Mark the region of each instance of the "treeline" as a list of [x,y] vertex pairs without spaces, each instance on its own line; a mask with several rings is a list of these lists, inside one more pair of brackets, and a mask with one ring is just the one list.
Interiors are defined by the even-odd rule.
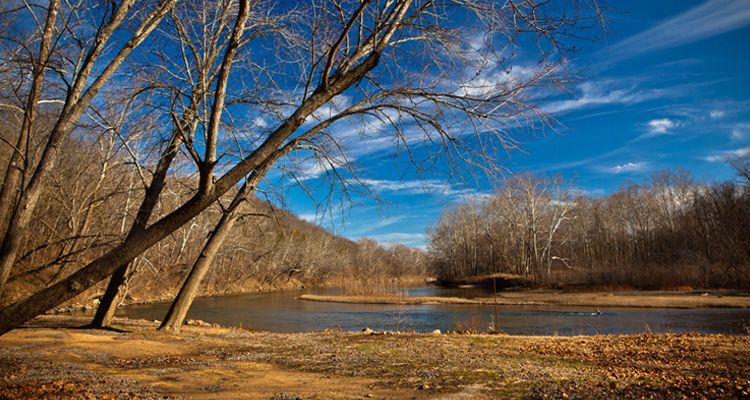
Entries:
[[[62,146],[67,158],[48,176],[39,204],[33,215],[34,234],[26,236],[0,305],[6,304],[37,291],[71,274],[125,238],[144,195],[142,174],[125,155],[126,148],[114,134],[98,131],[95,127],[82,125]],[[357,242],[333,235],[317,225],[304,221],[258,197],[252,196],[217,255],[199,291],[204,295],[311,286],[340,285],[351,291],[362,292],[376,290],[424,275],[424,253],[404,246],[383,247],[373,240],[363,239]],[[135,271],[128,282],[127,302],[173,299],[232,196],[227,196],[220,204],[215,205],[137,258]],[[197,178],[170,176],[155,211],[155,219],[174,210],[196,192]],[[0,112],[8,123],[0,127],[0,137],[8,141],[16,128],[12,114]],[[83,304],[102,295],[105,281],[71,302]],[[0,154],[0,164],[7,167],[10,153],[7,147]]]
[[648,182],[627,184],[606,197],[592,196],[568,190],[560,179],[523,175],[512,176],[493,194],[484,199],[470,201],[446,211],[432,230],[429,251],[430,265],[436,275],[447,281],[469,276],[505,273],[526,276],[541,284],[603,286],[645,289],[704,288],[750,288],[750,159],[733,161],[739,175],[739,180],[708,184],[695,182],[685,171],[657,172]]

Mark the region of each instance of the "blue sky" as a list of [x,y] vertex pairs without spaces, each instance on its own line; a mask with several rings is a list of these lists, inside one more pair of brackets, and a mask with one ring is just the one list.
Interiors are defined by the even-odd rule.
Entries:
[[[680,1],[609,1],[610,17],[605,40],[584,47],[570,62],[582,79],[570,86],[571,93],[540,100],[540,106],[561,122],[557,130],[529,134],[525,131],[513,135],[521,146],[496,161],[510,172],[531,172],[542,175],[561,175],[570,181],[570,185],[593,195],[606,195],[629,181],[640,182],[659,170],[682,167],[701,180],[729,179],[734,173],[727,165],[726,158],[750,153],[750,2],[745,0]],[[329,197],[329,186],[313,167],[304,180],[309,192],[297,189],[286,194],[286,207],[303,218],[320,224],[339,235],[354,239],[370,237],[384,244],[399,243],[415,247],[425,247],[427,229],[436,222],[444,208],[469,197],[490,193],[492,184],[465,165],[456,171],[434,165],[417,174],[404,154],[394,155],[385,139],[382,145],[370,142],[355,154],[359,176],[373,192],[351,189],[348,200],[342,203],[340,191]]]

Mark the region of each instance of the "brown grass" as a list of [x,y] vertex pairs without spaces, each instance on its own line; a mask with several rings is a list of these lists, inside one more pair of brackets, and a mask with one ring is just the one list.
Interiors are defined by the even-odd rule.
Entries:
[[525,337],[478,335],[440,335],[420,334],[368,335],[338,332],[283,334],[216,328],[186,327],[184,335],[176,336],[156,332],[152,323],[123,320],[116,321],[127,333],[52,327],[84,322],[57,317],[45,317],[34,322],[34,327],[16,330],[0,338],[0,398],[150,398],[162,396],[182,396],[191,398],[254,399],[286,398],[319,399],[416,399],[569,398],[744,398],[750,390],[750,338],[743,336],[695,335],[621,335],[581,337]]

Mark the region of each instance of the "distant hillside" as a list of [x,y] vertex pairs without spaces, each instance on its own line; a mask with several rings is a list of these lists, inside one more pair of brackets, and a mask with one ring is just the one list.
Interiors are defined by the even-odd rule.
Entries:
[[[422,275],[424,262],[421,252],[400,246],[385,249],[368,239],[356,242],[332,235],[323,228],[305,221],[258,198],[254,198],[248,212],[238,222],[224,244],[202,287],[202,295],[259,291],[317,285],[344,285],[355,291],[372,290],[413,275]],[[116,141],[89,143],[71,138],[65,145],[69,157],[54,170],[34,216],[34,233],[24,242],[19,261],[12,272],[8,288],[0,303],[6,304],[65,277],[125,238],[143,195],[142,175],[123,154]],[[137,271],[130,284],[127,302],[172,299],[222,212],[219,205],[215,205],[136,259]],[[157,217],[173,210],[189,198],[198,182],[191,176],[176,175],[171,178],[156,210]],[[73,301],[80,303],[96,298],[103,289],[103,283]],[[0,153],[0,165],[7,165],[8,151]],[[0,130],[4,139],[13,133]],[[224,206],[230,202],[231,194],[225,198]]]

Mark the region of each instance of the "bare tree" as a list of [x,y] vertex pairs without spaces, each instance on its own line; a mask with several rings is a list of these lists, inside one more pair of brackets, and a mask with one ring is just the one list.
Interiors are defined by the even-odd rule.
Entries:
[[[747,237],[742,228],[750,216],[748,190],[731,181],[712,184],[695,183],[683,170],[655,172],[650,181],[639,184],[628,184],[606,197],[579,195],[575,200],[559,179],[547,179],[524,175],[511,177],[481,205],[461,205],[445,212],[432,231],[429,255],[433,268],[442,279],[451,280],[477,275],[478,271],[502,272],[529,276],[544,284],[561,284],[618,285],[643,289],[674,289],[682,286],[701,287],[747,287],[745,276],[750,263]],[[487,222],[480,235],[472,234],[476,220]],[[466,249],[479,248],[477,254]]]
[[[0,332],[5,332],[32,317],[74,296],[103,279],[194,218],[254,171],[266,171],[283,155],[306,147],[315,152],[323,148],[326,139],[337,139],[328,131],[336,122],[359,116],[377,116],[388,121],[401,145],[407,148],[417,140],[434,140],[444,143],[444,154],[450,158],[461,157],[458,136],[472,132],[488,140],[492,138],[501,143],[508,143],[507,130],[524,120],[550,122],[533,104],[524,101],[524,95],[542,87],[564,83],[562,66],[566,49],[561,40],[588,27],[585,21],[599,20],[598,8],[550,5],[546,2],[452,2],[399,0],[311,4],[301,11],[313,16],[306,24],[297,24],[293,50],[306,56],[299,58],[298,69],[281,71],[280,75],[302,77],[285,85],[284,99],[268,99],[264,102],[277,117],[278,124],[217,176],[222,135],[221,120],[225,110],[224,75],[230,75],[231,63],[219,73],[200,149],[186,141],[183,148],[197,164],[198,190],[189,200],[136,235],[132,236],[70,276],[30,297],[0,311]],[[474,77],[448,80],[452,73],[470,65],[480,71],[488,64],[471,57],[455,57],[467,40],[467,28],[450,22],[459,15],[470,19],[489,48],[513,46],[518,35],[528,32],[538,40],[541,60],[532,73],[503,79],[499,76],[493,84],[477,84]],[[352,104],[328,113],[320,112],[347,91]],[[241,0],[237,15],[242,16],[250,1]],[[225,55],[236,52],[240,46],[227,45]],[[303,129],[312,119],[321,129]],[[494,69],[504,58],[499,57],[492,64]],[[407,125],[416,130],[406,132]],[[424,78],[434,71],[432,79]]]
[[[150,182],[145,189],[145,194],[135,220],[129,232],[129,236],[139,235],[146,228],[164,188],[170,167],[177,156],[181,146],[186,143],[191,154],[195,154],[192,145],[199,123],[205,120],[200,110],[203,106],[210,88],[215,84],[214,105],[211,109],[211,119],[212,129],[217,130],[229,77],[229,70],[233,62],[250,14],[251,4],[244,4],[240,11],[245,11],[247,15],[235,15],[231,4],[207,2],[187,2],[171,12],[171,18],[185,65],[180,71],[183,75],[180,80],[189,82],[189,88],[169,87],[168,91],[183,94],[175,96],[173,109],[183,101],[187,104],[180,116],[172,115],[175,126],[159,159]],[[92,323],[96,327],[109,326],[116,309],[126,294],[128,283],[135,271],[134,265],[129,263],[120,267],[113,275],[109,282]],[[185,16],[186,10],[198,12],[201,18],[196,20],[194,15]],[[163,66],[164,71],[174,67],[173,61],[167,60]],[[228,29],[234,32],[231,38],[227,41],[223,39]],[[267,21],[261,20],[252,22],[259,26],[267,25]],[[210,22],[205,19],[207,15],[215,15],[215,20]],[[165,80],[158,82],[158,86],[166,86]],[[230,25],[233,17],[236,22],[233,29]],[[216,60],[220,60],[220,66],[215,66]],[[199,162],[198,168],[207,161]],[[169,71],[170,76],[177,73]]]
[[[18,251],[43,188],[44,179],[56,163],[61,142],[68,136],[75,124],[104,86],[110,79],[129,55],[148,37],[171,7],[175,0],[163,0],[144,16],[140,23],[119,49],[105,64],[98,75],[93,75],[97,63],[117,28],[126,20],[135,4],[135,0],[123,0],[120,4],[112,3],[112,8],[105,11],[92,42],[88,47],[79,41],[81,45],[78,60],[73,62],[71,74],[61,77],[67,88],[61,111],[55,125],[50,133],[43,151],[34,169],[27,167],[28,180],[21,188],[20,175],[14,167],[7,170],[15,177],[5,184],[2,190],[10,192],[4,199],[7,203],[0,203],[0,216],[10,215],[7,229],[3,232],[0,259],[0,293],[16,260]],[[26,123],[22,128],[18,143],[23,144],[27,143],[44,78],[44,74],[51,51],[50,45],[55,27],[59,2],[53,1],[48,9],[48,16],[35,68],[36,73],[29,96],[27,107],[24,111]],[[67,33],[69,27],[65,25],[71,19],[66,19],[60,32]],[[69,13],[75,15],[79,10],[72,8]]]

